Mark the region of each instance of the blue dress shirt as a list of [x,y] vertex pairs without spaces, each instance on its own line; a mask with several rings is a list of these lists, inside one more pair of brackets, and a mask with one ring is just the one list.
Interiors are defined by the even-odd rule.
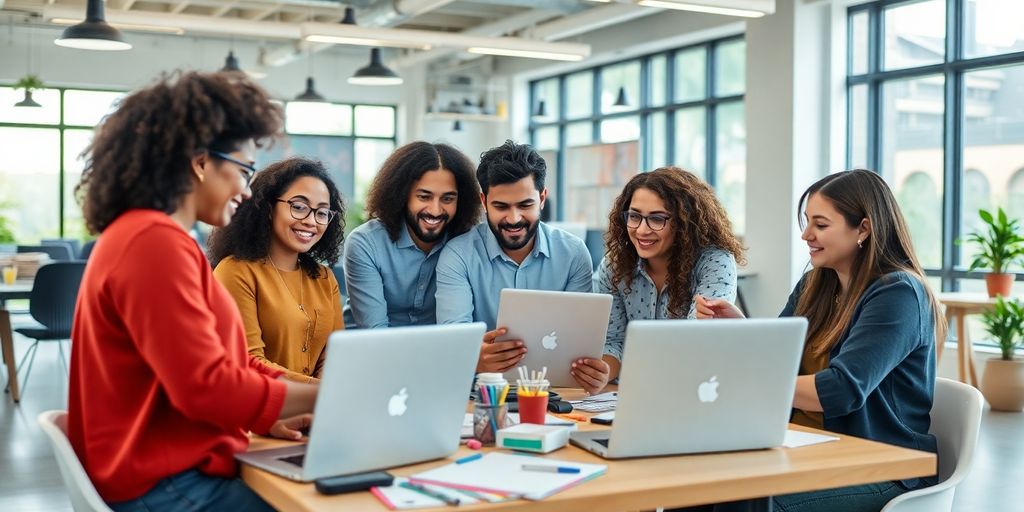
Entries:
[[486,323],[489,330],[495,329],[501,289],[505,288],[583,292],[591,291],[592,265],[589,253],[582,239],[539,221],[533,250],[519,265],[504,253],[493,233],[485,221],[466,233],[449,241],[441,253],[437,266],[437,320],[439,324],[481,321]]
[[347,237],[344,250],[344,268],[347,291],[347,298],[345,307],[346,327],[351,319],[358,328],[372,328],[432,324],[436,323],[435,314],[435,268],[446,238],[435,243],[429,253],[424,253],[414,242],[407,228],[403,225],[397,240],[391,240],[385,227],[379,220],[373,219],[359,226]]

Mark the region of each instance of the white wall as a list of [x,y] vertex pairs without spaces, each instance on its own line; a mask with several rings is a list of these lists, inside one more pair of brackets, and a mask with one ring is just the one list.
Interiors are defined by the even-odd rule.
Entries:
[[[177,36],[127,33],[126,37],[134,45],[133,49],[123,52],[105,52],[70,49],[57,46],[52,42],[61,32],[60,28],[15,26],[0,39],[0,83],[11,83],[26,74],[27,33],[32,33],[32,68],[47,85],[59,86],[132,89],[148,84],[162,72],[180,68],[212,71],[221,68],[232,45],[243,69],[255,65],[260,44],[250,40],[232,42],[226,39],[214,39]],[[368,64],[369,49],[335,47],[316,54],[313,61],[317,90],[332,101],[377,103],[397,105],[401,98],[401,87],[369,87],[348,85],[346,79],[357,69]],[[300,58],[282,67],[270,69],[269,76],[259,82],[276,98],[289,99],[304,91],[309,65],[306,58]]]

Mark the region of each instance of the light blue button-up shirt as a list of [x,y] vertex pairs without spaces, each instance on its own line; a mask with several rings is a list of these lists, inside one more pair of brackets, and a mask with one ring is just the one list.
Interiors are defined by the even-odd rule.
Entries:
[[347,297],[345,309],[347,327],[350,319],[359,328],[370,328],[432,324],[436,323],[435,310],[435,268],[446,238],[435,243],[429,253],[424,253],[414,242],[407,228],[403,225],[397,240],[392,241],[383,223],[376,218],[357,227],[346,239],[344,251],[344,268],[347,291]]
[[437,266],[437,320],[439,324],[481,321],[486,323],[489,331],[495,329],[501,289],[505,288],[584,292],[591,291],[592,265],[589,253],[582,239],[539,221],[533,251],[519,265],[505,254],[487,223],[482,223],[466,233],[449,241],[441,253]]

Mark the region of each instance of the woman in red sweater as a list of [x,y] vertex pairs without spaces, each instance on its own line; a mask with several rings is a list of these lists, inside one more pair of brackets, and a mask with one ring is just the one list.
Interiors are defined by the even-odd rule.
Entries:
[[247,448],[249,431],[300,440],[299,429],[309,425],[317,387],[288,381],[248,356],[243,323],[234,301],[214,277],[202,250],[186,231],[197,221],[220,227],[228,223],[239,204],[248,198],[257,141],[279,133],[282,115],[263,90],[238,73],[188,73],[173,74],[131,95],[97,128],[78,190],[86,223],[92,232],[102,234],[85,270],[75,313],[69,397],[68,437],[100,495],[116,510],[273,510],[238,479],[234,454]]

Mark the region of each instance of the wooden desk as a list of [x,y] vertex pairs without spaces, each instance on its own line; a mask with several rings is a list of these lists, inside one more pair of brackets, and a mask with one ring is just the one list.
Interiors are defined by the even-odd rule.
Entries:
[[[955,321],[957,342],[957,357],[958,377],[960,381],[976,387],[979,383],[975,368],[973,347],[969,338],[969,330],[966,325],[966,316],[972,314],[980,314],[994,307],[996,300],[982,293],[945,292],[938,294],[938,299],[945,307],[945,314],[948,321]],[[937,361],[941,361],[943,342],[937,345]]]
[[14,351],[13,334],[9,312],[5,307],[6,300],[25,299],[30,299],[33,282],[21,281],[11,285],[0,283],[0,352],[7,370],[8,378],[8,388],[14,403],[20,402],[20,393]]
[[[459,508],[499,510],[562,511],[571,510],[594,511],[651,510],[660,507],[678,507],[750,499],[875,482],[936,475],[936,457],[932,454],[841,435],[839,441],[795,449],[778,449],[712,454],[633,459],[615,461],[605,460],[571,445],[542,457],[581,462],[608,464],[607,474],[540,501],[517,500],[494,504],[482,504]],[[244,464],[241,470],[242,479],[275,508],[291,511],[342,510],[366,510],[387,511],[386,507],[367,491],[329,497],[317,493],[312,485],[293,482]],[[406,476],[449,463],[456,458],[474,453],[463,446],[450,458],[388,470],[396,476]],[[282,445],[284,441],[254,437],[251,448],[259,449]],[[581,422],[580,429],[603,429],[607,427]],[[561,395],[571,398],[573,394],[559,390]],[[814,431],[803,427],[792,425],[794,429]]]

